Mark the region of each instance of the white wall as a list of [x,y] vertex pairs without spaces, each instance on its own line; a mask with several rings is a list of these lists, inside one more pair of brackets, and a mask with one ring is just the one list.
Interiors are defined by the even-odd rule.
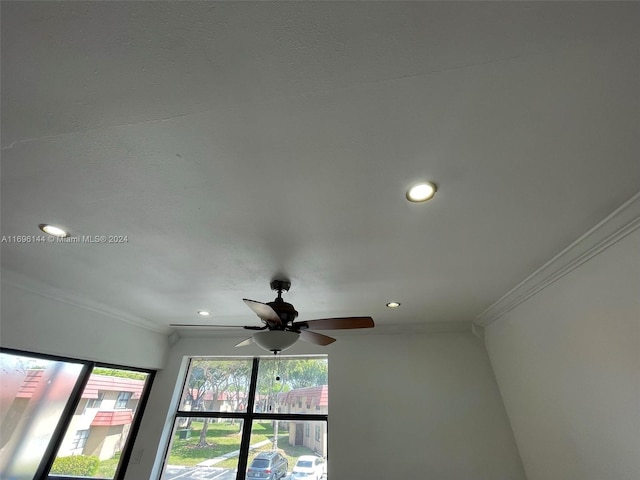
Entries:
[[155,369],[163,367],[168,348],[168,342],[166,336],[69,303],[58,301],[3,282],[1,294],[0,323],[0,343],[2,347],[96,361],[132,367]]
[[640,229],[632,233],[544,289],[487,327],[485,331],[486,345],[514,432],[528,480],[636,480],[640,478]]
[[[382,335],[365,333],[361,335],[336,335],[338,342],[324,349],[300,342],[285,353],[300,354],[327,352],[329,356],[329,477],[335,480],[369,478],[383,479],[430,478],[441,480],[519,480],[525,478],[513,437],[482,341],[468,333],[408,334]],[[157,471],[152,471],[154,460],[159,462],[166,447],[165,433],[169,431],[172,398],[177,401],[176,389],[185,355],[251,355],[265,352],[251,348],[241,350],[231,347],[237,340],[229,338],[183,338],[171,350],[166,369],[158,374],[134,449],[134,457],[142,452],[141,463],[129,465],[126,479],[156,478]]]

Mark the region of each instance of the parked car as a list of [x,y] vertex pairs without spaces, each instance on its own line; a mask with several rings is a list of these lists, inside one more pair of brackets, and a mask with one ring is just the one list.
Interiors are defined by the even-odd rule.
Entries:
[[278,480],[288,474],[288,461],[283,455],[276,451],[271,451],[269,452],[261,452],[253,459],[247,471],[246,480]]
[[323,458],[312,455],[304,455],[299,457],[293,469],[291,477],[292,480],[321,480],[325,472],[325,463]]

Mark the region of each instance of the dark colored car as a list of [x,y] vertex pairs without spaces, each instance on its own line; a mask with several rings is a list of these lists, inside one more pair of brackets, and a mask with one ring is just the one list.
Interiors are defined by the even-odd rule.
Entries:
[[246,480],[277,480],[285,476],[288,471],[288,460],[281,454],[275,451],[269,452],[261,452],[253,459],[247,471]]

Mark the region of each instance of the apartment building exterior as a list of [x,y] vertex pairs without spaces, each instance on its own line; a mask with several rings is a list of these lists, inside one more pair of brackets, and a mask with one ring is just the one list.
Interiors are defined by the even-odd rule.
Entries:
[[[89,379],[57,455],[59,457],[82,454],[96,456],[101,460],[109,459],[122,450],[130,429],[146,380],[92,374]],[[37,401],[38,393],[46,382],[43,369],[33,369],[27,371],[24,379],[17,392],[10,409],[18,416],[29,407],[30,402]]]
[[[284,413],[307,414],[328,414],[328,385],[322,385],[320,386],[308,387],[295,389],[279,394],[278,399],[278,413]],[[301,422],[297,421],[288,423],[289,445],[302,445],[312,450],[320,456],[326,456],[327,451],[326,434],[326,430],[324,422],[312,421],[307,421]]]

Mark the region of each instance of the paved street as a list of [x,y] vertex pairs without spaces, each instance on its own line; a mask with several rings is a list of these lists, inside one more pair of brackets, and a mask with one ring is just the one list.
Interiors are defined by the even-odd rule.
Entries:
[[176,467],[168,466],[163,476],[163,480],[228,480],[235,480],[236,476],[235,470],[219,468],[217,467]]
[[[218,457],[204,461],[193,467],[175,466],[168,465],[161,480],[236,480],[236,470],[217,467],[215,465],[227,459],[236,457],[240,454],[238,449]],[[264,441],[251,445],[249,450],[254,450],[271,443],[271,440],[264,440]],[[292,472],[288,472],[281,480],[290,480]],[[326,480],[327,476],[325,472],[322,478]]]
[[[215,467],[176,467],[168,466],[162,478],[164,480],[235,480],[236,476],[235,470]],[[281,479],[284,480],[290,480],[290,473]],[[325,473],[323,480],[327,478]]]

